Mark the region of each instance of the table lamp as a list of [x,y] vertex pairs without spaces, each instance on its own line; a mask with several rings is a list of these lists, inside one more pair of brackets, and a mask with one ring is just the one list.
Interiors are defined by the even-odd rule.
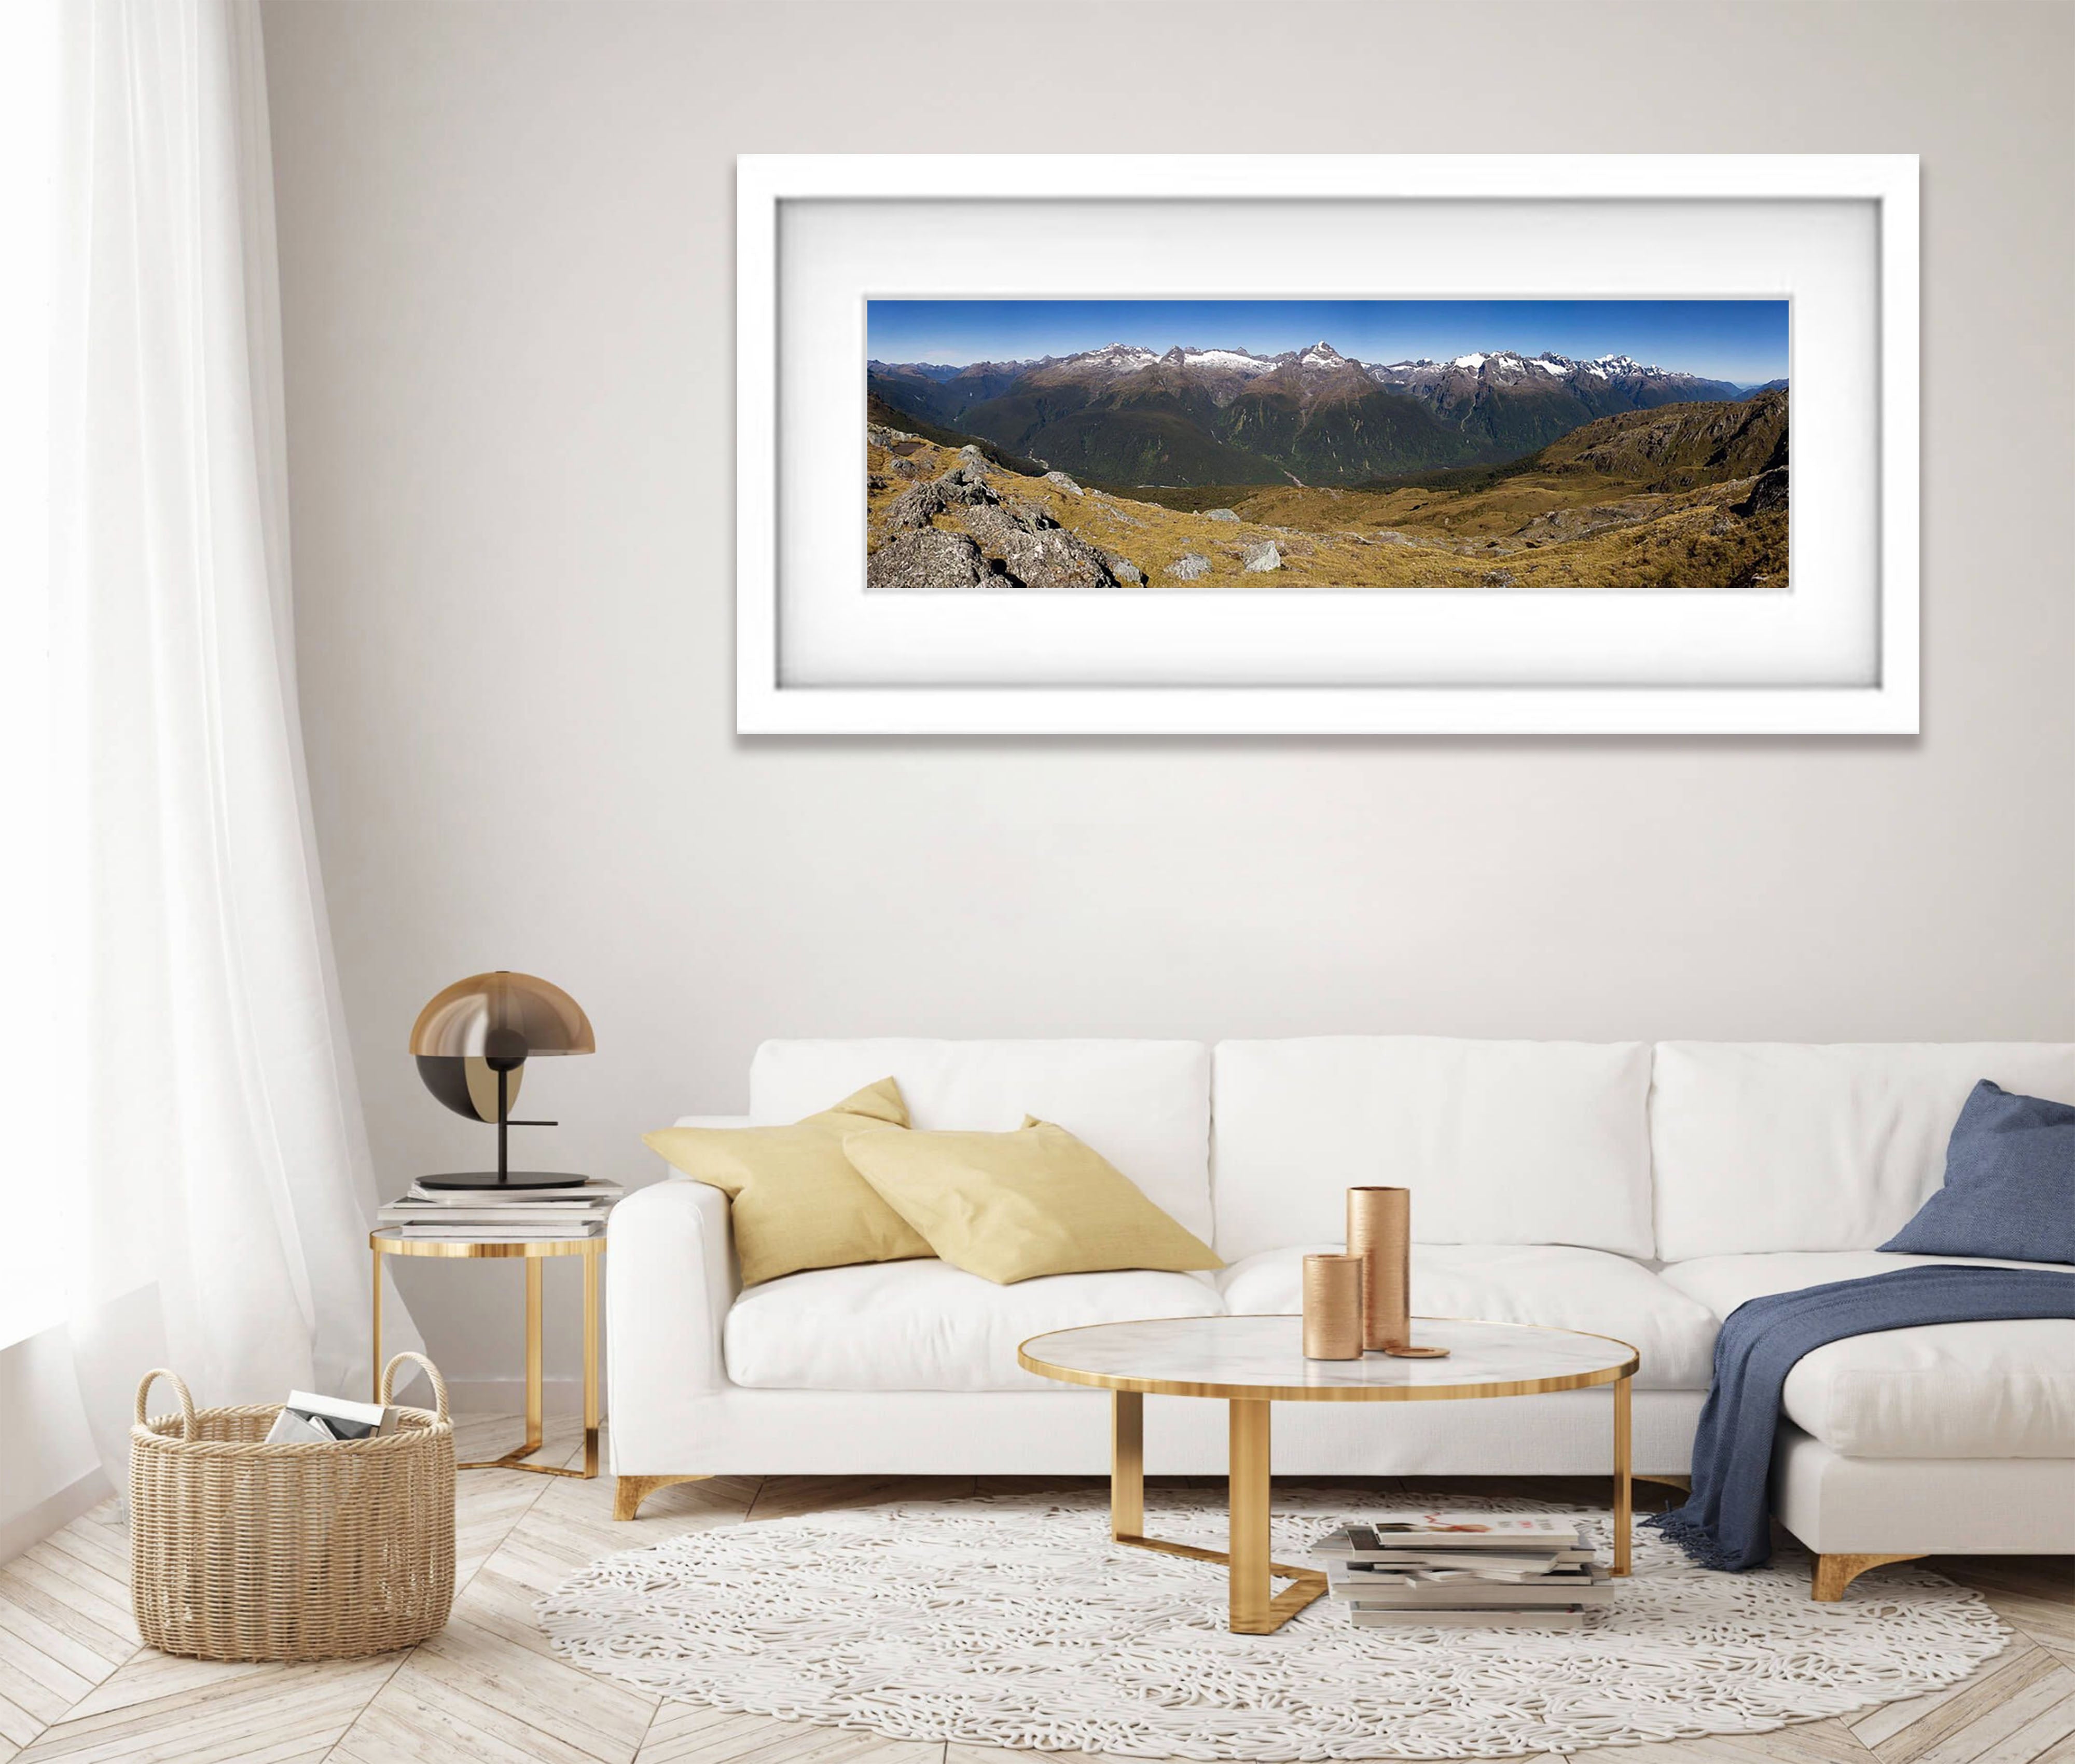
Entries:
[[556,1125],[554,1121],[514,1120],[511,1116],[527,1058],[594,1052],[593,1027],[571,996],[543,979],[516,971],[499,971],[471,976],[444,988],[422,1008],[411,1034],[411,1048],[421,1079],[435,1098],[458,1114],[497,1126],[496,1171],[454,1173],[420,1178],[426,1190],[510,1190],[581,1184],[583,1176],[540,1171],[512,1171],[507,1141],[510,1126]]

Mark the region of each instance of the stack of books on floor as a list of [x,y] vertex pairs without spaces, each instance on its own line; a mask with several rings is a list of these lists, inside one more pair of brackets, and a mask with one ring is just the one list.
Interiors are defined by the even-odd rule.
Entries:
[[464,1241],[524,1241],[574,1240],[601,1234],[611,1205],[624,1193],[621,1184],[607,1180],[590,1180],[559,1186],[499,1190],[431,1189],[415,1182],[406,1195],[380,1209],[379,1226],[398,1228],[404,1237]]
[[1475,1522],[1448,1522],[1431,1515],[1339,1529],[1319,1539],[1311,1553],[1325,1565],[1331,1597],[1344,1603],[1356,1626],[1384,1628],[1582,1627],[1590,1610],[1612,1604],[1613,1589],[1609,1574],[1580,1529],[1547,1515],[1497,1516]]

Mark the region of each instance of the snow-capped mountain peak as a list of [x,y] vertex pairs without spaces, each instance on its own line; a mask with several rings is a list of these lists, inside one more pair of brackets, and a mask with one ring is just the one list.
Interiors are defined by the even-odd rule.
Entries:
[[1177,346],[1164,359],[1178,362],[1186,367],[1226,370],[1249,375],[1268,372],[1275,366],[1275,358],[1258,357],[1246,350],[1220,348],[1201,349]]
[[1427,358],[1364,364],[1373,377],[1387,385],[1468,375],[1483,381],[1541,383],[1544,379],[1564,379],[1582,375],[1606,381],[1627,378],[1676,379],[1682,377],[1655,365],[1646,365],[1626,354],[1609,354],[1592,360],[1568,358],[1547,350],[1534,356],[1510,348],[1473,350],[1441,362]]
[[1309,366],[1327,366],[1340,365],[1348,359],[1327,342],[1322,339],[1304,351],[1299,358],[1301,365]]
[[1088,365],[1128,372],[1149,367],[1161,358],[1155,351],[1140,346],[1118,342],[1067,359],[1067,366]]

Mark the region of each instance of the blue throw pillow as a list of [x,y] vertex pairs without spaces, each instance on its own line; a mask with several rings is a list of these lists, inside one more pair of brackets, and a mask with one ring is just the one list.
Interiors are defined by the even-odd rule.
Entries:
[[1895,1236],[1880,1247],[1885,1251],[2075,1264],[2075,1106],[2007,1092],[1992,1082],[1982,1080],[1969,1095],[1949,1141],[1945,1184]]

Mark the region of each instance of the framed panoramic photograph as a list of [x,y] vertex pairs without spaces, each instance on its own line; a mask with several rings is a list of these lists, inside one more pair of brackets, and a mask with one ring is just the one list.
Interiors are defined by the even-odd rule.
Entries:
[[1916,730],[1916,162],[1905,157],[748,157],[739,162],[738,727],[745,733],[1910,733]]

